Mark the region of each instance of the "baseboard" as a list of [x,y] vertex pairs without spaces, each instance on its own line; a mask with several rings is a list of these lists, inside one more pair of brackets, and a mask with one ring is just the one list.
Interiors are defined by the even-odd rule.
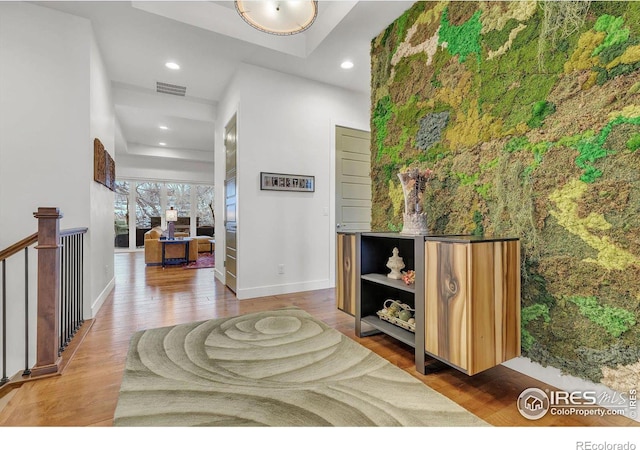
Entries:
[[331,284],[329,279],[321,280],[287,284],[273,285],[254,288],[238,289],[236,293],[238,300],[243,300],[260,297],[309,291],[329,288],[333,287]]
[[[608,408],[614,406],[618,409],[618,405],[612,405],[610,399],[615,399],[620,400],[620,393],[613,390],[605,385],[591,382],[587,380],[573,376],[564,374],[558,369],[549,366],[545,367],[525,357],[518,357],[503,363],[502,365],[516,371],[541,381],[568,393],[579,391],[583,392],[588,391],[594,391],[599,400],[598,404],[603,407]],[[626,406],[624,416],[640,422],[638,415],[639,410]],[[627,398],[629,397],[629,393],[625,393]]]
[[106,286],[97,298],[91,305],[91,318],[95,317],[97,313],[100,309],[115,286],[115,275]]
[[224,273],[217,268],[215,268],[214,271],[215,278],[223,284],[226,284],[225,275]]

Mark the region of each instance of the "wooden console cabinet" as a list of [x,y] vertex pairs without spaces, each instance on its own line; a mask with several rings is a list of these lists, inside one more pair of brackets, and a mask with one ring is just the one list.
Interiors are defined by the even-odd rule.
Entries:
[[[356,317],[355,330],[358,337],[383,332],[415,348],[416,370],[425,374],[425,356],[430,356],[469,375],[473,375],[520,355],[520,244],[517,238],[494,238],[470,236],[406,236],[395,233],[357,233],[356,238]],[[415,308],[415,333],[379,319],[376,314],[387,298],[399,300]],[[387,278],[386,262],[394,247],[399,248],[406,270],[416,270],[415,284],[409,287],[402,281]]]

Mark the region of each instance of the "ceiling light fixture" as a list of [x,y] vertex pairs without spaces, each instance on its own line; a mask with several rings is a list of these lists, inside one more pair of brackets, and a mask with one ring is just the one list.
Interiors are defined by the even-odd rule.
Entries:
[[161,125],[158,127],[162,130],[168,130],[168,127],[164,125]]
[[159,145],[161,146],[165,146],[168,145],[164,142],[159,142]]
[[165,62],[165,67],[166,67],[172,70],[178,70],[180,69],[180,65],[174,62],[167,62],[166,64]]
[[310,27],[316,19],[318,11],[318,1],[253,1],[235,0],[235,7],[240,16],[250,25],[259,30],[270,34],[279,35],[291,35],[299,33]]
[[341,63],[341,68],[344,69],[350,69],[354,67],[354,63],[351,61],[345,61]]

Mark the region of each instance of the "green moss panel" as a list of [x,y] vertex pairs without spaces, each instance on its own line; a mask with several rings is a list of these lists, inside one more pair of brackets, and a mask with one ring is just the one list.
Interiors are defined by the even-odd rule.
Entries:
[[495,234],[520,237],[522,247],[522,353],[536,362],[558,368],[565,373],[617,388],[629,372],[640,378],[640,223],[640,89],[640,2],[591,1],[588,9],[575,2],[425,2],[417,2],[371,42],[371,93],[373,230],[394,232],[402,228],[403,197],[396,174],[411,164],[429,168],[434,172],[423,198],[431,233]]

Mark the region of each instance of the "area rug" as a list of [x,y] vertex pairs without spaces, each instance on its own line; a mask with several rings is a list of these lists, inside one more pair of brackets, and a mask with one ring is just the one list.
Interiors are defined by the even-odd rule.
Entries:
[[484,426],[488,424],[386,360],[300,309],[293,307],[142,331],[132,336],[114,419],[114,426],[240,426],[309,427],[330,426],[345,427],[368,426]]
[[210,253],[200,253],[196,261],[190,263],[182,267],[188,269],[211,268],[215,267],[215,261],[214,254]]

